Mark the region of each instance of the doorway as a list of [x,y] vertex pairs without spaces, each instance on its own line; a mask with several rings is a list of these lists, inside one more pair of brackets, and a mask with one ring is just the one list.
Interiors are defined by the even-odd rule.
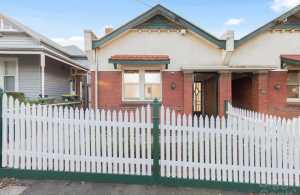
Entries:
[[194,73],[193,84],[193,115],[199,116],[202,115],[207,115],[209,116],[213,115],[217,115],[218,111],[217,99],[218,97],[218,74],[216,73]]

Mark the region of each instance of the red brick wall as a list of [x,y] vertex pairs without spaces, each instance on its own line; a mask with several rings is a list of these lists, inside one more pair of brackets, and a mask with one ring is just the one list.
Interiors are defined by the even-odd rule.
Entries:
[[[162,73],[162,97],[163,97],[162,101],[163,105],[170,107],[180,112],[182,112],[184,107],[184,102],[183,104],[184,99],[184,95],[183,93],[184,89],[183,80],[184,77],[182,71],[178,71],[172,72],[166,71]],[[176,85],[175,89],[171,89],[172,82],[175,87]]]
[[[273,115],[278,115],[284,117],[295,117],[300,116],[300,106],[299,104],[287,103],[287,88],[286,84],[287,80],[287,72],[285,71],[273,71],[269,72],[269,113]],[[279,90],[278,88],[279,85]]]
[[[162,102],[164,105],[176,110],[176,111],[181,112],[192,113],[192,74],[185,74],[181,71],[173,71],[175,72],[163,71],[162,74]],[[104,71],[102,72],[98,72],[98,104],[100,108],[121,109],[133,109],[139,106],[147,104],[133,103],[126,103],[122,102],[122,73],[119,71]],[[91,72],[91,83],[92,81],[91,90],[91,99],[92,105],[95,105],[95,72]],[[175,87],[175,89],[171,89],[172,82]]]
[[95,82],[96,80],[95,75],[96,77],[96,73],[97,72],[93,71],[91,73],[91,84],[90,88],[91,92],[90,103],[91,101],[91,107],[94,108],[95,108],[96,104],[95,106],[95,88],[96,82]]
[[122,106],[122,72],[120,71],[103,71],[99,73],[98,80],[99,81],[98,86],[98,92],[99,90],[98,97],[98,104],[101,108],[118,109]]
[[252,99],[253,97],[252,105],[254,109],[255,110],[259,112],[265,113],[268,112],[268,75],[269,77],[268,72],[263,72],[259,73],[255,73],[253,76],[252,85]]
[[221,72],[219,76],[218,90],[219,94],[218,103],[218,110],[219,110],[218,114],[221,116],[223,116],[225,113],[224,107],[225,105],[225,101],[227,101],[231,102],[232,98],[232,84],[231,73],[229,72]]
[[233,81],[233,105],[239,107],[254,110],[258,112],[266,113],[278,116],[285,117],[294,117],[300,115],[300,105],[287,103],[287,84],[286,86],[287,78],[287,71],[270,71],[268,72],[258,73],[253,75],[253,76],[245,81],[245,79],[238,79],[237,81]]
[[186,73],[188,74],[184,74],[184,80],[183,78],[184,86],[183,94],[184,96],[184,113],[188,114],[192,113],[193,97],[192,99],[193,93],[193,74],[191,73]]

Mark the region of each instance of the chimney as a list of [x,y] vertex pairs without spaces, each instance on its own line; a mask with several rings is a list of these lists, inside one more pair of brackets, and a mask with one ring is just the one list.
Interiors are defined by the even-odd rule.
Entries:
[[230,62],[234,49],[235,45],[234,47],[234,31],[230,30],[226,32],[225,32],[223,36],[222,35],[222,39],[226,41],[225,48],[223,51],[223,60],[222,64],[225,66],[228,66]]
[[222,39],[224,39],[226,42],[226,46],[225,50],[231,52],[234,50],[234,31],[230,30],[227,31],[223,34]]
[[95,60],[93,56],[93,51],[92,44],[93,40],[95,40],[99,38],[90,30],[84,30],[84,49],[87,55],[88,59],[92,62]]
[[105,27],[105,35],[110,34],[113,30],[113,28],[111,27]]

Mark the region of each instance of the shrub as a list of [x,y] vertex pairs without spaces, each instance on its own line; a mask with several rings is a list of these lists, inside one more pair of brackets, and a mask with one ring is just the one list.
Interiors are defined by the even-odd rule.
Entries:
[[6,92],[7,96],[11,96],[15,99],[17,99],[21,102],[26,102],[26,98],[24,93],[20,92]]

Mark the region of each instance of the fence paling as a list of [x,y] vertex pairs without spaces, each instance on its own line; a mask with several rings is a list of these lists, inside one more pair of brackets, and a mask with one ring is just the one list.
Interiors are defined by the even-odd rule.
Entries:
[[4,95],[3,104],[3,148],[2,152],[3,158],[2,166],[10,168],[33,170],[47,170],[71,172],[111,173],[116,174],[150,175],[152,162],[151,156],[151,122],[150,118],[151,112],[150,108],[143,108],[129,114],[121,112],[117,115],[116,111],[92,110],[88,110],[57,107],[52,107],[37,105],[25,105],[20,103],[12,98],[7,99],[6,95]]

